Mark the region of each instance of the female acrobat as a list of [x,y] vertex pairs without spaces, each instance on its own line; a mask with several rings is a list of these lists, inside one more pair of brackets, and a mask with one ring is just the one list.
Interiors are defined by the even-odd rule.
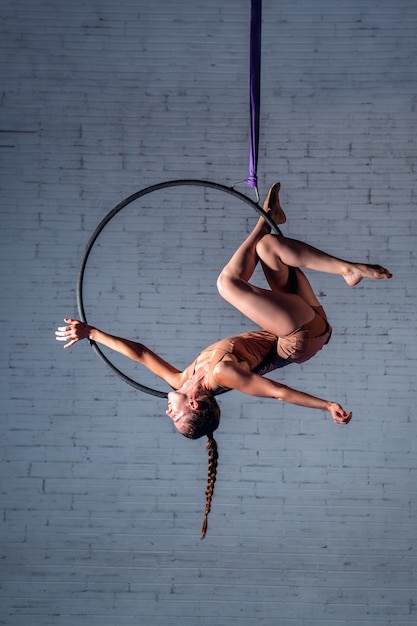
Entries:
[[[328,411],[336,424],[348,424],[353,414],[345,411],[339,403],[307,394],[265,377],[266,373],[292,363],[302,363],[313,357],[329,340],[332,330],[325,313],[301,267],[342,276],[349,286],[354,286],[364,279],[389,279],[393,275],[382,266],[349,262],[329,255],[307,244],[279,235],[271,235],[271,228],[261,216],[254,229],[235,252],[218,277],[217,288],[222,297],[262,329],[223,339],[204,349],[186,369],[180,370],[168,363],[143,344],[111,335],[78,320],[65,318],[66,326],[58,328],[56,335],[57,340],[66,342],[65,349],[84,339],[91,339],[140,363],[166,382],[173,390],[168,395],[168,407],[166,413],[181,434],[192,439],[208,436],[209,467],[205,514],[202,535],[206,532],[217,467],[217,445],[213,435],[220,422],[220,410],[214,396],[224,389],[234,389],[253,396],[266,397],[301,406]],[[279,199],[280,183],[275,183],[271,188],[264,203],[263,209],[276,224],[282,224],[287,220]],[[249,282],[259,261],[270,289],[258,287]]]

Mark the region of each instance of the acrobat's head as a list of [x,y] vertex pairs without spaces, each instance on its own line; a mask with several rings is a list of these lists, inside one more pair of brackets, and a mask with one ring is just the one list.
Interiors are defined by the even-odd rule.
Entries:
[[185,423],[187,427],[186,431],[181,433],[185,436],[192,439],[197,439],[206,435],[209,439],[213,437],[213,432],[218,428],[220,421],[221,414],[219,405],[213,395],[208,394],[197,399],[197,407],[190,410]]
[[178,431],[185,436],[192,439],[197,439],[205,435],[210,436],[218,428],[220,421],[220,407],[212,394],[202,391],[196,394],[191,395],[182,391],[173,391],[168,394],[168,408],[166,413],[172,420]]

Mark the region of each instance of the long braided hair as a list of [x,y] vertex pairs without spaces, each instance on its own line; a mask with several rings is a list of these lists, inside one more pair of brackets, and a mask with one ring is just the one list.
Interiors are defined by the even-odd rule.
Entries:
[[208,453],[208,477],[206,491],[205,490],[206,498],[206,504],[204,517],[202,527],[202,532],[201,539],[205,538],[207,529],[208,517],[211,507],[211,503],[213,495],[215,482],[217,476],[218,454],[217,442],[213,437],[213,435],[208,435],[208,440],[206,446]]
[[187,422],[188,430],[183,436],[193,439],[197,439],[203,436],[207,436],[208,440],[206,446],[208,453],[208,472],[206,493],[206,502],[204,518],[202,528],[202,540],[206,536],[208,517],[211,508],[211,504],[217,475],[218,455],[218,450],[217,443],[213,436],[213,432],[217,429],[220,421],[220,409],[214,397],[210,394],[205,394],[198,398],[198,409],[190,411]]

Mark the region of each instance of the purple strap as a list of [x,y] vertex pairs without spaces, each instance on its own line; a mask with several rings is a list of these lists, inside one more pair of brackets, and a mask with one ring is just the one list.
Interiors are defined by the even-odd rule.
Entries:
[[259,135],[260,97],[261,59],[261,32],[262,10],[262,0],[252,0],[251,7],[250,51],[250,116],[251,122],[250,145],[249,168],[249,176],[244,182],[257,190],[257,171],[258,157]]

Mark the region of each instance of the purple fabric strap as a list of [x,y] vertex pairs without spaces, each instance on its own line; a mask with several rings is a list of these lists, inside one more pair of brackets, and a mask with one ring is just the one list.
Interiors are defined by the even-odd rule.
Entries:
[[249,168],[249,176],[244,182],[257,190],[257,170],[258,156],[259,134],[260,100],[261,57],[261,33],[262,11],[262,0],[252,0],[251,7],[250,51],[250,118],[251,122],[250,145]]

